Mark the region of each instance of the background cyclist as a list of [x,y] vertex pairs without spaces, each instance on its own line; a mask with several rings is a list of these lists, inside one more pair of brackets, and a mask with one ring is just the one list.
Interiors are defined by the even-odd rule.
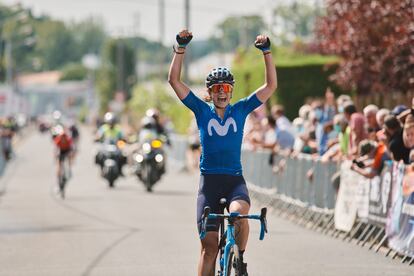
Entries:
[[[64,172],[62,172],[65,159],[69,157],[73,146],[73,142],[68,132],[62,125],[59,125],[55,127],[55,136],[53,139],[53,141],[56,147],[56,156],[58,165],[57,166],[57,172],[58,182],[60,178],[60,175]],[[68,173],[70,177],[71,174],[71,162],[69,162],[69,169]]]
[[[242,175],[241,158],[241,145],[245,120],[248,114],[268,100],[276,89],[277,85],[276,71],[270,49],[270,41],[268,37],[263,35],[256,36],[255,46],[263,52],[265,64],[265,83],[248,97],[240,100],[233,105],[230,104],[235,81],[230,71],[226,68],[220,67],[211,71],[206,78],[206,85],[212,104],[207,103],[198,98],[180,78],[182,65],[186,47],[192,38],[192,34],[186,30],[182,30],[176,37],[178,45],[174,49],[174,54],[169,73],[169,82],[180,100],[190,109],[194,112],[199,130],[202,150],[200,165],[201,174],[199,192],[197,202],[197,219],[200,232],[201,215],[205,206],[210,206],[213,213],[219,212],[219,199],[225,197],[229,205],[229,211],[247,214],[251,205],[245,181]],[[215,263],[218,251],[218,221],[207,221],[207,235],[201,242],[202,248],[198,271],[198,275],[214,275]],[[248,240],[249,226],[247,220],[241,220],[236,230],[237,235],[236,240],[242,257]],[[243,264],[243,275],[247,275],[246,264]]]

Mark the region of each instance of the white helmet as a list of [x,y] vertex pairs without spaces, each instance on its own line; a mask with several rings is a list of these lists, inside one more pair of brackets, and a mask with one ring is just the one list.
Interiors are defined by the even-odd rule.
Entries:
[[104,122],[108,124],[114,124],[116,120],[115,115],[113,113],[109,112],[107,112],[104,116]]
[[52,116],[53,120],[57,122],[61,120],[62,115],[60,111],[59,110],[55,110],[52,114]]

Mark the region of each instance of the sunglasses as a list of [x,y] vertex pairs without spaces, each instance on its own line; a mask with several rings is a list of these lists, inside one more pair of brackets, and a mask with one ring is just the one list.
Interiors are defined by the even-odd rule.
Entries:
[[229,84],[223,83],[225,84],[216,84],[211,86],[210,88],[211,92],[215,93],[219,93],[221,90],[225,93],[231,93],[233,89],[233,86]]

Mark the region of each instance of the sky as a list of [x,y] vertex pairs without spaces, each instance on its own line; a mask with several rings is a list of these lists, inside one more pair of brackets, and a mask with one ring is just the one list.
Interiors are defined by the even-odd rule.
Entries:
[[[105,28],[111,35],[139,35],[144,36],[151,40],[160,40],[159,5],[160,0],[4,0],[0,2],[6,5],[20,3],[25,7],[31,8],[35,15],[45,14],[57,19],[63,20],[67,22],[73,21],[77,22],[89,17],[99,17],[103,19],[105,23]],[[206,1],[198,0],[190,0],[190,29],[193,33],[195,39],[205,39],[215,33],[214,27],[228,16],[235,15],[252,15],[250,14],[262,15],[265,20],[269,20],[271,8],[282,1],[268,0],[210,0]],[[175,38],[175,34],[185,26],[184,13],[184,6],[185,0],[164,0],[165,6],[164,27],[164,37],[161,41],[165,44],[172,44]],[[294,0],[281,0],[288,3]],[[308,2],[313,0],[298,0]]]

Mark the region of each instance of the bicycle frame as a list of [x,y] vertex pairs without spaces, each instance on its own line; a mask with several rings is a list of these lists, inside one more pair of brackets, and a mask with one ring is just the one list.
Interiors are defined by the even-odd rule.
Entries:
[[[234,232],[235,234],[235,229],[234,222],[227,221],[229,222],[225,231],[226,235],[226,243],[224,247],[224,253],[221,254],[220,263],[220,269],[221,267],[220,275],[227,276],[227,270],[228,272],[227,266],[229,263],[230,254],[232,247],[233,249],[236,243],[235,238]],[[238,216],[238,213],[231,213],[230,216],[233,214]],[[225,225],[223,220],[222,227],[226,226]]]
[[[224,253],[220,250],[220,276],[228,276],[227,274],[230,255],[232,248],[234,248],[236,244],[235,235],[235,226],[234,224],[236,220],[243,219],[253,219],[260,220],[261,224],[261,228],[260,235],[259,239],[263,241],[265,233],[267,233],[267,222],[266,217],[267,209],[262,207],[261,215],[241,215],[237,212],[233,212],[227,215],[221,214],[210,214],[210,207],[205,207],[203,216],[202,220],[203,220],[201,229],[200,238],[203,239],[206,234],[206,227],[207,219],[222,219],[224,220],[220,223],[222,228],[221,233],[221,240],[224,235],[226,238],[226,243],[224,246]],[[222,232],[225,226],[224,219],[228,221],[227,228],[224,233],[225,235]],[[235,254],[239,254],[236,251]]]

